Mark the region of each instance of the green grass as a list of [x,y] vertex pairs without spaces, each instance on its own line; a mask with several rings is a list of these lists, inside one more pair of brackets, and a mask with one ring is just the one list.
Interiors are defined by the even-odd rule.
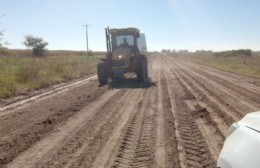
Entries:
[[85,56],[69,55],[71,56],[49,56],[42,58],[25,57],[25,56],[14,57],[0,56],[0,98],[7,98],[21,94],[29,91],[46,87],[74,79],[92,75],[96,73],[96,65],[98,58],[94,56],[89,57]]
[[260,78],[260,56],[255,54],[251,56],[241,56],[243,55],[227,57],[219,55],[214,57],[214,53],[188,53],[186,54],[174,54],[174,56],[179,57],[177,58],[181,59],[199,64],[215,68],[240,74],[252,77],[259,78]]

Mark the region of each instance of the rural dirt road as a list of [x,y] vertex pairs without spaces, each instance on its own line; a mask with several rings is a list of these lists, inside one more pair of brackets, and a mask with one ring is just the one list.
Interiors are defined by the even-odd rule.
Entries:
[[91,80],[85,84],[40,101],[31,102],[23,107],[6,111],[0,112],[0,167],[13,168],[64,168],[87,167],[99,168],[108,167],[123,168],[127,167],[168,168],[172,167],[181,168],[186,167],[190,168],[215,167],[217,158],[224,141],[227,130],[231,123],[240,119],[247,113],[260,110],[260,80],[242,76],[182,61],[169,56],[161,55],[150,55],[149,60],[149,75],[151,79],[151,85],[136,84],[132,76],[124,83],[117,85],[111,90],[107,86],[97,87],[97,80]]

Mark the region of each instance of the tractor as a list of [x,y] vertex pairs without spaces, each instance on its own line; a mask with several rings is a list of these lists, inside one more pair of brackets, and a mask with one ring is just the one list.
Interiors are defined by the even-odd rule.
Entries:
[[108,83],[109,77],[112,81],[122,81],[124,78],[126,73],[135,73],[136,75],[137,82],[146,82],[148,79],[148,71],[147,58],[144,54],[140,54],[138,47],[137,42],[139,35],[139,30],[136,28],[130,28],[110,29],[105,27],[106,42],[107,50],[106,57],[101,59],[97,66],[97,70],[98,80],[100,85],[104,85]]

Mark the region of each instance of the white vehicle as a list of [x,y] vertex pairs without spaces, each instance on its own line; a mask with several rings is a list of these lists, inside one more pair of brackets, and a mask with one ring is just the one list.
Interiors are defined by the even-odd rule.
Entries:
[[228,131],[228,135],[226,139],[218,160],[217,166],[221,168],[260,168],[260,111],[248,114],[242,119],[238,122],[231,125]]

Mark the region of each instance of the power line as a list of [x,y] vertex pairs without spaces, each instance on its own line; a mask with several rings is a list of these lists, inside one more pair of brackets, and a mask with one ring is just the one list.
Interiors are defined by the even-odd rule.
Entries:
[[91,25],[85,24],[86,25],[81,25],[86,28],[86,41],[87,53],[89,51],[88,44],[88,27],[92,26]]

